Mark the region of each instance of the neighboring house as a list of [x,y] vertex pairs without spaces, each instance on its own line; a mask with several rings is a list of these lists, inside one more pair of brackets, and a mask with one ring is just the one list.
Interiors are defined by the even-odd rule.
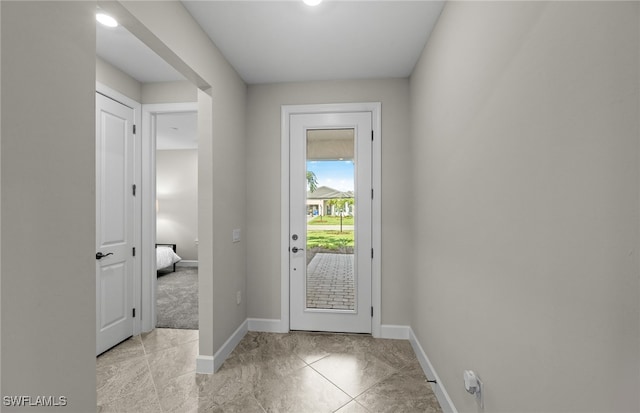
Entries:
[[[315,216],[320,215],[336,215],[339,211],[338,207],[328,202],[334,199],[341,199],[354,198],[354,192],[352,191],[342,192],[326,186],[320,186],[314,192],[308,191],[307,194],[307,214]],[[353,215],[354,212],[351,204],[346,204],[344,213],[347,215]]]

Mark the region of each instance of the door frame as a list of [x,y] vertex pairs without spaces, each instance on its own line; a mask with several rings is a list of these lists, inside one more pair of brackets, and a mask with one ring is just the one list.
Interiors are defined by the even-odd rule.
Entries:
[[135,123],[138,127],[136,132],[134,170],[135,181],[140,191],[141,196],[134,199],[134,233],[135,245],[139,246],[140,254],[136,255],[134,265],[134,305],[139,311],[140,316],[134,318],[134,335],[154,330],[156,323],[156,308],[155,304],[156,292],[156,264],[155,249],[156,227],[156,212],[155,208],[156,188],[155,177],[156,158],[155,115],[162,113],[189,112],[198,112],[198,102],[155,104],[142,104],[105,85],[100,82],[96,82],[96,92],[104,95],[134,109],[134,115]]
[[290,215],[289,207],[290,202],[289,185],[290,163],[290,116],[297,114],[319,114],[361,112],[370,112],[372,117],[372,127],[374,135],[372,147],[372,187],[373,191],[371,232],[373,251],[371,288],[372,294],[371,303],[374,308],[371,327],[372,335],[377,338],[381,336],[381,102],[364,102],[356,103],[294,105],[282,105],[281,110],[281,242],[281,309],[280,332],[290,332],[290,292],[289,249]]
[[[134,110],[134,121],[135,125],[141,125],[141,104],[117,91],[105,85],[100,82],[96,82],[96,93],[99,93]],[[141,309],[141,286],[142,260],[138,254],[134,258],[133,300],[134,308]],[[134,215],[132,218],[134,226],[134,245],[137,246],[141,245],[141,221],[139,217],[141,216],[142,204],[140,197],[134,197]],[[134,146],[134,183],[139,184],[140,180],[141,164],[140,160],[141,146],[140,132],[138,129],[134,137],[135,141]],[[140,334],[142,326],[141,319],[143,317],[138,316],[133,318],[133,335]]]
[[156,236],[156,140],[155,119],[158,114],[186,112],[198,112],[198,102],[193,102],[179,103],[143,104],[142,109],[141,182],[141,197],[142,201],[141,216],[142,225],[141,230],[141,239],[142,251],[141,255],[142,267],[141,292],[141,323],[142,332],[148,332],[154,330],[157,322],[156,307],[156,291],[157,287],[155,243]]

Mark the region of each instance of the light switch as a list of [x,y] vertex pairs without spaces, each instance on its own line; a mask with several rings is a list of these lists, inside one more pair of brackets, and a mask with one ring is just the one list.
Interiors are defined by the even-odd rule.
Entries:
[[234,229],[232,232],[232,242],[234,242],[235,243],[240,241],[240,236],[241,230],[239,229]]

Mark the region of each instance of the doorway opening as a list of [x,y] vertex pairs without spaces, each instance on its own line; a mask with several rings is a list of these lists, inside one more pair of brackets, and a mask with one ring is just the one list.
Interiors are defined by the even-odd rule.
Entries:
[[[197,103],[142,104],[142,185],[150,190],[143,192],[142,231],[143,259],[142,284],[142,331],[150,331],[158,327],[198,328],[198,216],[197,212],[198,186]],[[183,272],[189,274],[184,279],[178,276]],[[158,316],[158,301],[163,314]],[[182,307],[181,302],[187,303]]]
[[156,328],[198,329],[198,161],[197,112],[156,112],[154,125],[156,146],[155,156],[156,192],[156,238],[155,242],[157,258],[156,263],[157,276],[156,289]]
[[380,260],[375,251],[380,251],[380,203],[379,199],[380,173],[380,103],[354,104],[283,106],[282,160],[282,202],[284,207],[282,217],[282,331],[299,330],[370,333],[377,337],[380,329]]
[[[146,100],[171,103],[173,94],[177,93],[176,100],[185,101],[190,94],[188,86],[179,84],[193,79],[202,80],[196,75],[179,73],[164,58],[172,59],[171,53],[164,50],[162,56],[158,54],[123,26],[111,29],[96,25],[97,40],[96,44],[98,91],[135,109],[134,138],[135,174],[134,187],[129,186],[129,196],[133,191],[135,211],[129,222],[135,229],[135,239],[133,253],[135,264],[134,278],[129,296],[133,297],[133,309],[128,310],[133,319],[133,328],[129,336],[152,331],[157,325],[156,309],[157,259],[155,243],[176,243],[176,254],[184,254],[175,269],[180,270],[180,263],[194,266],[198,264],[197,247],[197,194],[194,203],[196,210],[192,215],[195,220],[195,235],[188,241],[156,238],[156,216],[159,211],[169,212],[170,200],[162,206],[162,200],[156,201],[156,133],[163,130],[163,117],[179,117],[183,113],[191,113],[195,120],[198,109],[197,85],[194,85],[193,103],[140,104]],[[191,139],[197,143],[197,123],[193,120]],[[197,172],[191,187],[197,188],[197,174],[198,166],[197,161],[192,169]],[[190,319],[199,320],[197,305]],[[194,285],[196,301],[198,296],[197,279]],[[131,24],[141,30],[141,25],[135,21]],[[178,133],[181,127],[174,124],[167,127],[176,127]],[[104,81],[109,87],[99,82]]]

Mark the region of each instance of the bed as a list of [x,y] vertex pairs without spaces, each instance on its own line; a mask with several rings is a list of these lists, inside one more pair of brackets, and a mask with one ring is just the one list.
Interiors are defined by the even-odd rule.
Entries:
[[156,244],[157,270],[165,269],[173,265],[173,269],[174,273],[176,269],[176,263],[180,261],[181,257],[176,254],[176,244]]

